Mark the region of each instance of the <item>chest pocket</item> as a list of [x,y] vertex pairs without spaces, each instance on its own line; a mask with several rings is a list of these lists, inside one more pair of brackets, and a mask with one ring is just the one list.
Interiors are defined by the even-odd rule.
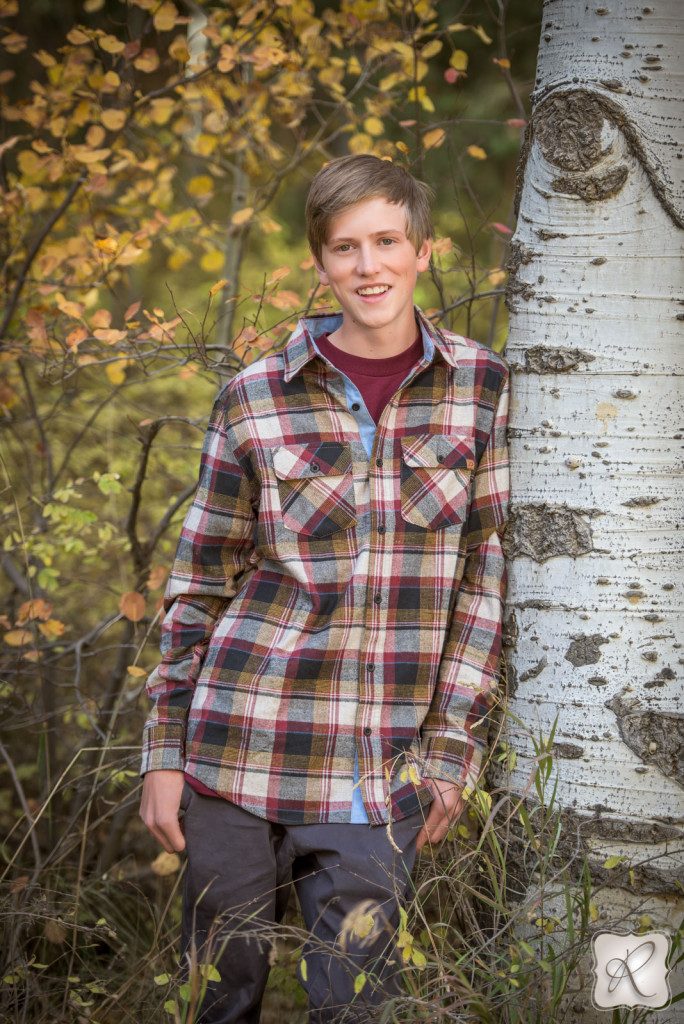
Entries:
[[433,531],[463,524],[467,514],[471,475],[476,465],[474,439],[440,435],[421,435],[402,438],[401,486],[401,513],[403,518],[414,525]]
[[278,485],[283,523],[288,529],[300,534],[322,538],[356,525],[352,454],[348,444],[332,442],[315,443],[283,446],[274,451],[273,463]]

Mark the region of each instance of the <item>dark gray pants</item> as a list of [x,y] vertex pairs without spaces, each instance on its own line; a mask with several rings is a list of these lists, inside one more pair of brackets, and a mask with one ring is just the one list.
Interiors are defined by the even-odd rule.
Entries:
[[[183,896],[182,953],[185,965],[195,949],[198,962],[215,964],[221,980],[210,983],[198,1020],[203,1024],[258,1024],[275,938],[274,923],[282,918],[293,882],[309,935],[300,962],[300,979],[309,996],[310,1024],[356,1023],[367,1020],[367,1007],[380,1004],[398,991],[400,954],[394,950],[392,937],[399,920],[399,904],[405,898],[415,857],[415,838],[423,820],[421,812],[392,825],[392,837],[401,853],[392,847],[385,827],[343,823],[284,826],[261,819],[224,800],[200,795],[186,785],[183,796],[184,820],[188,862]],[[365,916],[354,928],[341,929],[346,915],[358,909],[373,916],[373,928],[365,935],[371,921]],[[354,980],[362,971],[368,978],[359,994],[354,993]]]

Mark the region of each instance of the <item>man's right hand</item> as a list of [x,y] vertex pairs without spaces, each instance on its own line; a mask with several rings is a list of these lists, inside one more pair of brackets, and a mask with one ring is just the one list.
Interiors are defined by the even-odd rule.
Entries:
[[178,815],[185,779],[183,771],[171,770],[156,770],[147,772],[144,777],[140,812],[140,816],[147,827],[168,853],[179,852],[185,848],[185,839],[179,823]]

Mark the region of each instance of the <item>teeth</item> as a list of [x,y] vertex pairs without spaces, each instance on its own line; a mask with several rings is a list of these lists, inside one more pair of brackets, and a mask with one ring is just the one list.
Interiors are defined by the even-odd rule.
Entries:
[[371,287],[363,288],[357,290],[360,295],[372,295],[381,294],[388,290],[388,286],[375,286]]

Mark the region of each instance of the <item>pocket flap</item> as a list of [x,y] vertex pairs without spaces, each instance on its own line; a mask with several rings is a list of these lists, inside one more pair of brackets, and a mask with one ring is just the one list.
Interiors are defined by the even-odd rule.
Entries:
[[466,470],[474,470],[476,465],[474,438],[468,438],[440,435],[420,435],[401,439],[403,459],[407,466],[418,468],[444,468]]
[[333,442],[314,442],[310,444],[299,444],[283,446],[274,450],[273,463],[276,476],[282,480],[301,479],[344,475],[352,472],[353,464],[351,450],[348,444]]

